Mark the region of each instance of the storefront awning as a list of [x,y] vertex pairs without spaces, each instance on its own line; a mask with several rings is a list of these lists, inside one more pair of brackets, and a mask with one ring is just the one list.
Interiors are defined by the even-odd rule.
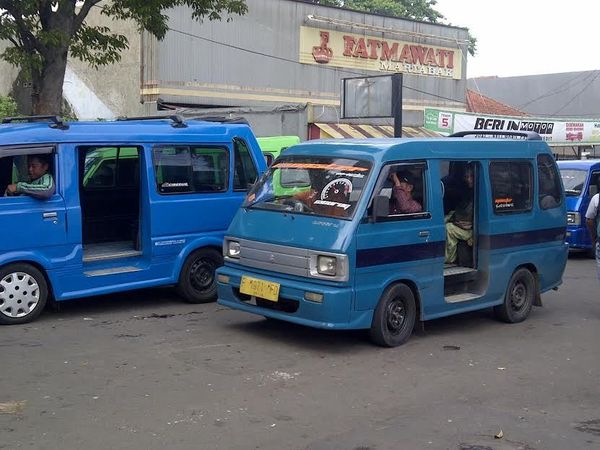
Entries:
[[[394,136],[394,127],[389,125],[376,125],[325,123],[314,123],[310,125],[310,139],[329,139],[334,138],[338,139],[345,138],[385,138]],[[442,135],[422,127],[402,127],[402,137],[441,137]]]

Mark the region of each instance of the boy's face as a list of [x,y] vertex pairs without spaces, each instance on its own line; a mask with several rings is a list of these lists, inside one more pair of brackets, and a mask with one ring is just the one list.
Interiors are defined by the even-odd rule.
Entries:
[[32,180],[38,179],[46,173],[48,169],[48,164],[41,161],[37,158],[33,157],[28,160],[28,173]]

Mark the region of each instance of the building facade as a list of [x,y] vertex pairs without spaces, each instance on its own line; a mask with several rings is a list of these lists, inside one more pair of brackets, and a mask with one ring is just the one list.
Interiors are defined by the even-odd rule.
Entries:
[[[393,123],[391,117],[343,119],[341,107],[341,87],[343,79],[403,72],[403,125],[421,127],[425,107],[465,110],[467,30],[460,28],[370,14],[294,0],[247,0],[248,13],[231,21],[197,22],[191,18],[190,10],[184,7],[170,11],[170,30],[163,41],[157,41],[144,34],[142,38],[142,73],[141,96],[148,115],[165,108],[191,115],[241,111],[260,135],[294,134],[307,139],[311,124],[350,123],[389,126]],[[385,102],[389,98],[378,96],[368,101]]]

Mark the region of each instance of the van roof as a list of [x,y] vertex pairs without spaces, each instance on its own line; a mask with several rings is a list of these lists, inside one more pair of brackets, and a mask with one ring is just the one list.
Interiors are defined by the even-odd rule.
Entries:
[[565,160],[557,161],[558,166],[562,168],[581,169],[588,169],[594,166],[600,166],[600,158],[595,160]]
[[537,140],[508,139],[468,138],[383,138],[324,140],[307,141],[290,148],[285,152],[285,156],[300,155],[307,155],[328,156],[371,160],[375,162],[385,162],[398,160],[440,159],[455,158],[459,159],[520,158],[530,158],[539,153],[552,154],[545,141]]
[[203,141],[219,143],[229,141],[236,135],[247,135],[250,129],[247,124],[233,123],[219,123],[197,120],[187,120],[184,127],[173,126],[173,120],[167,118],[152,120],[130,120],[103,122],[74,122],[64,123],[69,127],[63,128],[50,126],[49,122],[11,123],[0,124],[0,146],[5,145],[37,144],[50,143],[100,143],[123,142],[128,143],[133,141],[138,143],[151,142],[191,142],[194,137],[201,136]]

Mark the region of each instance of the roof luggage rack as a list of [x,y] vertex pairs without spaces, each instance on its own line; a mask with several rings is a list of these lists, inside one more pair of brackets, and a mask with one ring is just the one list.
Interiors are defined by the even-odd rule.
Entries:
[[171,126],[175,128],[186,128],[187,126],[182,116],[178,115],[159,115],[155,116],[148,116],[126,117],[118,117],[116,121],[129,121],[152,120],[161,120],[168,119],[172,121]]
[[492,130],[472,130],[468,131],[464,131],[453,133],[447,137],[463,137],[471,135],[478,136],[507,137],[511,136],[524,138],[526,140],[542,140],[541,136],[537,132],[523,131],[514,131]]
[[61,117],[54,115],[34,115],[32,116],[25,116],[9,117],[3,118],[1,123],[5,124],[17,122],[21,122],[32,123],[37,122],[46,121],[50,122],[48,127],[64,130],[68,129],[69,127],[63,120]]

